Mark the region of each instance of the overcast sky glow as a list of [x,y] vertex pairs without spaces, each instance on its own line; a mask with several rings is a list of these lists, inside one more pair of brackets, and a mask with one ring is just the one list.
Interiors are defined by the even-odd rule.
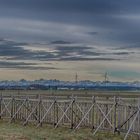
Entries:
[[[93,80],[103,80],[103,73],[108,72],[111,80],[119,80],[132,81],[140,79],[140,68],[139,64],[140,56],[140,0],[63,0],[0,0],[0,63],[1,79],[18,79],[25,78],[29,79],[48,78],[55,78],[65,80],[73,80],[76,72],[78,71],[80,80],[88,79]],[[17,74],[14,76],[15,70]]]

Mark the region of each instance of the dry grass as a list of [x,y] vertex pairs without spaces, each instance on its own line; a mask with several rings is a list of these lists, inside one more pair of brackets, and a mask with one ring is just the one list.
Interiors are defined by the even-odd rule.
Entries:
[[[37,128],[31,124],[25,127],[18,123],[12,124],[6,123],[8,122],[2,122],[1,120],[0,125],[0,140],[123,140],[123,136],[114,135],[110,133],[97,133],[96,136],[93,136],[89,129],[82,129],[75,132],[74,131],[67,128],[61,127],[54,130],[55,129],[51,126],[45,126],[41,128]],[[129,140],[135,140],[134,138],[130,137],[129,136]]]

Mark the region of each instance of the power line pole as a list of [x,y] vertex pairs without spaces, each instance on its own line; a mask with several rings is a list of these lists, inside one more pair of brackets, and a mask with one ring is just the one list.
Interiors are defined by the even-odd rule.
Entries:
[[109,81],[108,80],[108,76],[107,72],[105,72],[104,79],[105,82]]
[[76,72],[75,79],[75,83],[79,82],[78,81],[78,74]]

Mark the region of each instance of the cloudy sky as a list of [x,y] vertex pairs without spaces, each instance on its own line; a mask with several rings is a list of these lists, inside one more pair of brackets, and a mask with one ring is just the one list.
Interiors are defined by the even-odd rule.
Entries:
[[74,80],[75,74],[78,73],[79,80],[104,80],[104,73],[107,72],[110,80],[127,81],[131,81],[140,80],[140,66],[139,62],[140,58],[140,0],[63,0],[0,0],[0,80],[17,80],[23,78],[32,80],[41,78],[67,80]]

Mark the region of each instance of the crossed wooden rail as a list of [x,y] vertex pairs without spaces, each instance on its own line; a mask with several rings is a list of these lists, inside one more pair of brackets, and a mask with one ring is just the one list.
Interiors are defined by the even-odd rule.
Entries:
[[28,98],[28,97],[23,98],[11,97],[6,98],[1,96],[0,101],[0,119],[9,119],[10,122],[15,122],[13,121],[19,120],[23,122],[23,125],[27,125],[29,121],[30,122],[35,122],[37,127],[41,126],[46,123],[53,124],[55,128],[61,125],[66,125],[71,127],[69,128],[76,130],[82,127],[86,127],[91,128],[94,136],[98,131],[102,130],[107,131],[111,131],[114,133],[121,133],[121,132],[125,133],[124,140],[126,140],[129,134],[135,134],[140,136],[140,100],[138,99],[132,100],[134,99],[129,99],[125,98],[125,99],[119,97],[109,98],[105,98],[93,97],[89,100],[79,99],[75,97],[72,97],[68,99],[57,99],[55,96],[54,99],[47,98],[43,99],[40,95],[37,99]]

